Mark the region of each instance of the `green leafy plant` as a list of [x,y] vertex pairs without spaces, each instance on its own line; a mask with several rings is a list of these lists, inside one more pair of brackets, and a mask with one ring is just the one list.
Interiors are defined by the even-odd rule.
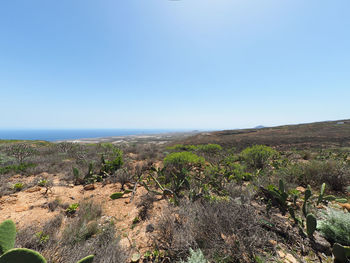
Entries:
[[101,158],[101,172],[100,170],[101,175],[110,175],[112,174],[120,168],[121,168],[124,162],[123,159],[123,153],[121,149],[114,147],[116,146],[110,146],[112,152],[110,160],[106,160],[105,155],[102,155]]
[[50,237],[49,235],[43,233],[43,231],[38,231],[40,232],[35,233],[35,237],[37,238],[39,244],[42,244],[40,245],[44,244],[49,241]]
[[338,243],[342,245],[349,246],[350,244],[350,213],[346,213],[342,211],[329,208],[323,214],[323,219],[319,223],[318,228],[325,237],[328,240],[333,243]]
[[256,169],[261,169],[265,168],[271,159],[275,158],[278,154],[275,150],[267,146],[263,145],[256,145],[249,147],[242,151],[241,154],[242,159],[244,160],[249,167]]
[[24,188],[24,184],[20,182],[18,183],[17,183],[13,185],[13,189],[16,191],[20,191]]
[[195,147],[196,152],[197,151],[211,154],[215,154],[221,151],[222,151],[223,148],[220,145],[216,144],[202,144],[204,145],[199,145]]
[[205,161],[203,157],[200,157],[193,153],[189,152],[176,152],[168,155],[164,158],[163,162],[165,167],[170,166],[174,166],[180,169],[187,167],[191,165],[200,165],[204,164]]
[[181,261],[181,263],[206,263],[208,262],[205,257],[203,253],[200,249],[194,250],[191,247],[189,251],[190,253],[190,254],[186,261]]
[[48,184],[48,180],[44,179],[42,179],[38,181],[37,185],[39,186],[44,187]]
[[79,206],[79,205],[78,203],[74,203],[70,205],[66,210],[66,214],[71,215],[73,215],[77,210]]

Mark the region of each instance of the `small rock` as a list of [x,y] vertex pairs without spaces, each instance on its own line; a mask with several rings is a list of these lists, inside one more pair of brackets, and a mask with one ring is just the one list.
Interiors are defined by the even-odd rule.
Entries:
[[41,187],[40,186],[37,186],[30,188],[26,190],[27,191],[25,192],[32,193],[36,192],[41,191]]
[[306,189],[304,187],[300,186],[299,186],[295,188],[297,189],[295,190],[297,190],[302,193],[304,193]]
[[148,224],[146,227],[146,233],[151,232],[155,231],[154,230],[154,228],[153,224]]
[[278,245],[277,244],[277,241],[273,240],[269,240],[269,243],[274,246]]
[[288,253],[285,257],[285,262],[288,263],[298,263],[298,262],[294,257],[293,255],[292,257],[292,255]]
[[279,250],[278,252],[277,250],[277,253],[280,258],[284,258],[286,255],[283,251]]
[[89,184],[84,186],[84,190],[94,190],[95,189],[95,185],[93,184]]
[[15,210],[15,212],[22,212],[27,210],[27,208],[23,206],[19,206],[21,207],[17,207]]
[[314,239],[312,241],[312,245],[315,250],[323,253],[327,255],[331,255],[331,244],[322,236],[316,231],[314,235]]
[[74,184],[70,184],[68,185],[70,188],[74,188]]
[[71,195],[70,199],[74,200],[76,199],[72,196]]

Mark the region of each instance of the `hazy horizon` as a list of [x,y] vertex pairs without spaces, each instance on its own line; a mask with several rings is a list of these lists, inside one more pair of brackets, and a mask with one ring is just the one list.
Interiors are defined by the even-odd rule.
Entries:
[[350,108],[347,101],[350,96],[350,51],[349,16],[350,2],[345,0],[326,2],[297,0],[293,1],[269,0],[265,1],[207,0],[178,1],[158,0],[141,1],[133,0],[116,2],[111,0],[98,1],[86,0],[50,2],[39,0],[29,1],[15,0],[0,2],[0,89],[1,93],[0,108],[1,117],[0,129],[160,129],[213,130],[251,128],[259,125],[271,126],[346,119],[350,118]]

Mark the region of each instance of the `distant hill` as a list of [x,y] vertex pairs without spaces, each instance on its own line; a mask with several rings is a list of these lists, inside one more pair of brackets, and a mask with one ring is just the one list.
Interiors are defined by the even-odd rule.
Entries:
[[234,147],[241,149],[256,144],[263,144],[276,147],[282,149],[289,149],[294,148],[298,149],[313,148],[340,147],[350,147],[350,120],[339,120],[335,121],[329,121],[312,123],[261,128],[259,126],[253,129],[226,130],[222,131],[202,133],[188,138],[181,142],[188,144],[193,144],[216,143],[226,147]]
[[266,127],[262,125],[257,125],[259,126],[254,127],[254,129],[261,129]]

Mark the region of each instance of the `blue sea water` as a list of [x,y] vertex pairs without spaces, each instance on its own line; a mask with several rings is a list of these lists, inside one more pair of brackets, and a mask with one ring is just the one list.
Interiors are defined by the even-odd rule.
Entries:
[[8,140],[12,139],[23,140],[41,140],[50,141],[71,140],[89,138],[109,137],[114,136],[141,135],[152,134],[157,134],[169,132],[175,132],[175,130],[157,129],[146,129],[148,130],[140,129],[90,129],[54,130],[26,130],[0,130],[0,139],[4,139]]

